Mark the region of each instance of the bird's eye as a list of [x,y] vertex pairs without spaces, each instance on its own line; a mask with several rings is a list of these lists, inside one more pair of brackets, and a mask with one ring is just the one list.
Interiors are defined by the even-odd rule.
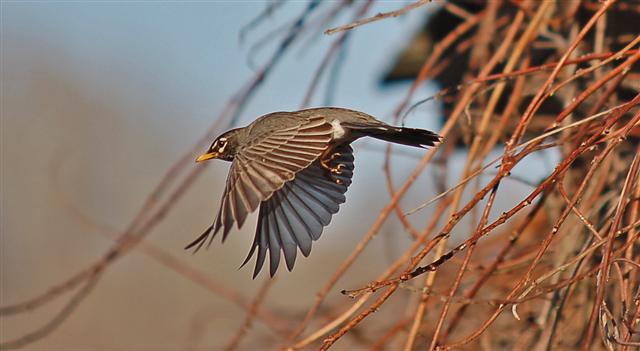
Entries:
[[227,140],[225,139],[219,139],[217,142],[217,146],[218,152],[223,152],[227,144]]

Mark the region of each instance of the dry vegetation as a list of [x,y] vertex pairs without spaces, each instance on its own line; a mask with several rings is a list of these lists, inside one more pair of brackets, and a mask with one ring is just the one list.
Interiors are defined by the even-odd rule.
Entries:
[[[22,347],[49,334],[76,309],[112,263],[134,249],[143,251],[247,311],[246,319],[225,347],[231,351],[249,340],[264,340],[264,349],[323,349],[350,347],[361,349],[502,349],[523,350],[600,349],[633,350],[640,346],[640,171],[640,75],[639,24],[631,34],[620,28],[622,15],[640,19],[640,3],[632,1],[494,1],[484,4],[479,12],[469,12],[455,2],[437,5],[421,0],[395,12],[366,17],[373,1],[337,2],[321,7],[312,0],[303,14],[279,34],[279,49],[225,108],[207,134],[171,168],[114,246],[94,263],[41,294],[16,305],[1,307],[2,318],[37,309],[63,294],[68,302],[56,316],[16,340],[2,340],[5,348]],[[443,76],[457,57],[466,56],[460,81],[434,97],[446,105],[447,120],[440,132],[446,139],[444,146],[426,153],[413,172],[397,190],[391,185],[392,169],[385,167],[391,199],[368,229],[363,229],[362,239],[331,277],[318,277],[327,281],[307,310],[281,315],[262,304],[274,280],[268,280],[252,299],[214,282],[203,273],[171,258],[144,240],[204,168],[191,166],[193,157],[212,137],[233,121],[279,60],[305,32],[322,32],[339,12],[349,12],[358,21],[326,31],[336,39],[324,58],[319,59],[304,105],[314,95],[319,77],[331,74],[350,33],[362,25],[398,16],[421,6],[439,6],[461,20],[423,56],[418,75],[397,108],[395,118],[400,119],[412,105],[415,88],[427,80]],[[349,296],[330,306],[322,306],[328,293],[341,288],[335,284],[357,259],[388,218],[398,216],[414,242],[390,267],[382,267],[374,283],[342,293]],[[424,205],[436,210],[425,228],[414,228],[398,204],[427,165],[444,169],[435,177],[445,177],[449,155],[460,145],[468,149],[463,175],[455,185]],[[524,158],[553,147],[561,155],[554,169],[517,204],[495,217],[494,200],[506,188],[502,183]],[[449,235],[463,218],[475,224],[463,243],[453,249],[448,243]],[[250,30],[284,2],[275,0],[246,30]],[[377,317],[376,310],[394,309],[371,328],[359,324]],[[265,337],[251,328],[254,323],[265,323],[275,337]],[[412,293],[390,304],[401,288],[412,289]],[[493,149],[503,152],[497,159],[488,158]],[[466,201],[462,195],[465,190],[476,194]],[[414,217],[427,212],[416,208]]]

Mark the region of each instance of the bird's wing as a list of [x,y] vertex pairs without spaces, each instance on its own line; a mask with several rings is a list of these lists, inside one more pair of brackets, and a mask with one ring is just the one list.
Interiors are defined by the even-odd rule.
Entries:
[[185,248],[188,249],[195,246],[196,251],[202,247],[207,238],[212,239],[222,228],[224,242],[234,222],[241,227],[246,219],[247,215],[255,210],[260,203],[267,200],[286,183],[294,179],[295,174],[308,167],[326,151],[332,138],[333,128],[323,117],[319,116],[307,120],[294,126],[283,128],[267,134],[254,140],[238,151],[231,166],[222,198],[221,204],[214,223],[201,235]]
[[278,267],[282,250],[288,270],[292,270],[295,261],[298,247],[305,257],[309,255],[313,241],[319,238],[324,227],[328,225],[333,214],[338,213],[339,205],[345,202],[345,193],[351,183],[354,167],[354,159],[351,146],[345,145],[335,151],[341,154],[330,163],[331,168],[343,164],[342,173],[338,175],[332,174],[317,161],[307,168],[298,173],[294,179],[288,182],[269,199],[261,204],[260,209],[258,223],[252,247],[242,266],[247,263],[257,249],[257,259],[253,275],[255,279],[263,266],[268,249],[270,260],[270,275],[274,275]]

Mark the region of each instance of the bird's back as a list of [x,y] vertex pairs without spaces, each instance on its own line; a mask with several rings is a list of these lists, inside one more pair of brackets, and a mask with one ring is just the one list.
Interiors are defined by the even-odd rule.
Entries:
[[259,139],[275,131],[289,128],[297,126],[306,120],[306,119],[295,113],[281,111],[283,112],[276,112],[264,115],[258,118],[247,127],[248,131],[247,138],[251,140]]

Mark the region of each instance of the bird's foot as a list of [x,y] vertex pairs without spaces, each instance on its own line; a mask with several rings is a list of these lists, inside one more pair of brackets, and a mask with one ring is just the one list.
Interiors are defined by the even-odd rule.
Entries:
[[332,162],[337,158],[341,156],[341,153],[337,152],[334,153],[328,156],[323,156],[320,161],[321,166],[326,169],[330,171],[334,168],[329,164]]
[[329,172],[328,176],[329,176],[331,180],[337,184],[342,184],[341,180],[331,175],[338,175],[342,174],[342,169],[346,166],[343,164],[339,164],[332,166],[329,164],[339,157],[342,156],[341,153],[336,152],[327,157],[322,158],[319,164]]
[[334,182],[339,185],[343,184],[342,180],[341,180],[338,178],[334,176],[329,175],[329,176],[333,182]]
[[329,168],[329,171],[333,174],[339,175],[342,174],[342,170],[345,166],[343,164],[339,164],[334,167]]
[[328,172],[324,174],[326,175],[326,176],[330,181],[340,185],[341,184],[343,184],[342,180],[340,180],[337,176],[341,174],[342,174],[342,170],[345,166],[343,164],[339,164],[334,167],[331,167],[327,168]]

